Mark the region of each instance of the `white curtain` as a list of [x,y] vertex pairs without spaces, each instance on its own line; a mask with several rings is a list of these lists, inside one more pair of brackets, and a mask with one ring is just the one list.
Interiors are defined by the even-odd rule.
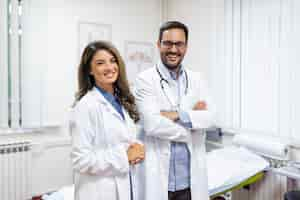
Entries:
[[8,3],[6,0],[2,0],[1,2],[0,0],[0,28],[1,26],[0,33],[0,128],[8,128],[8,51],[7,53],[8,47],[8,16]]
[[47,56],[48,58],[47,45],[48,41],[47,32],[48,21],[47,20],[47,11],[45,7],[41,6],[42,2],[31,0],[23,1],[22,18],[21,25],[22,23],[22,40],[21,44],[22,48],[21,55],[21,75],[22,103],[22,107],[21,111],[22,115],[22,128],[37,128],[42,126],[42,95],[45,88],[43,87],[44,79],[44,74],[47,68],[48,63]]
[[21,82],[21,74],[20,65],[21,67],[20,58],[20,29],[19,22],[20,24],[19,9],[19,0],[11,0],[10,26],[9,48],[9,86],[10,90],[9,95],[11,127],[14,128],[20,128],[21,112],[21,90],[20,86]]
[[[216,25],[221,31],[216,32],[216,62],[213,71],[214,71],[216,90],[223,94],[222,99],[218,100],[219,116],[221,120],[221,125],[226,129],[231,130],[251,132],[300,139],[299,133],[300,129],[299,121],[300,117],[300,93],[297,91],[300,84],[300,70],[299,66],[300,60],[300,42],[299,38],[300,32],[300,15],[298,11],[300,8],[300,2],[297,0],[224,0],[224,13],[223,20],[216,21]],[[223,77],[217,75],[218,71]]]

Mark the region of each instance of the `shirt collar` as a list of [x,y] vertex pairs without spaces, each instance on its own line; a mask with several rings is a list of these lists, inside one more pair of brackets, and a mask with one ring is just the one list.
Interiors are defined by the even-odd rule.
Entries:
[[[164,64],[160,61],[158,65],[159,70],[161,73],[164,79],[165,78],[167,80],[176,80],[176,74],[177,76],[176,72],[173,71],[168,69]],[[179,69],[179,77],[183,75],[184,68],[182,64],[180,64]]]
[[100,93],[104,96],[104,98],[110,102],[116,101],[116,97],[110,93],[102,89],[101,87],[95,86]]

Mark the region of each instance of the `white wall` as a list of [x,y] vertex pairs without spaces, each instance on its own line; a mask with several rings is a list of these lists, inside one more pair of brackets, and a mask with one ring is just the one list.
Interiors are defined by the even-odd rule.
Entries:
[[44,72],[45,87],[43,95],[43,123],[46,125],[57,124],[62,122],[66,117],[65,113],[71,104],[73,100],[74,93],[76,89],[77,75],[77,69],[79,57],[78,52],[78,21],[83,21],[107,24],[111,24],[112,28],[112,41],[124,56],[124,41],[143,41],[155,43],[157,28],[160,23],[160,0],[149,1],[131,0],[126,1],[120,0],[105,1],[93,0],[85,1],[83,7],[83,2],[79,0],[61,1],[55,0],[49,1],[48,6],[49,17],[48,20],[49,27],[48,38],[48,62]]
[[214,24],[212,23],[214,18],[214,1],[206,0],[189,0],[185,1],[175,0],[166,0],[166,4],[167,10],[166,19],[171,20],[177,20],[182,22],[188,25],[189,29],[189,35],[188,50],[184,62],[187,68],[202,72],[204,78],[209,79],[212,62],[213,40],[213,35],[212,33]]
[[[64,1],[56,0],[25,0],[23,12],[25,16],[23,19],[23,50],[24,75],[27,80],[28,85],[23,85],[23,89],[27,96],[25,101],[23,113],[27,113],[27,117],[29,126],[35,126],[29,122],[38,119],[42,119],[36,122],[46,128],[37,133],[31,133],[7,135],[0,135],[0,141],[31,140],[34,144],[34,154],[32,166],[33,174],[32,180],[33,184],[32,191],[34,195],[54,190],[72,181],[71,169],[69,156],[70,148],[70,139],[67,127],[68,111],[74,100],[74,95],[77,88],[77,70],[79,58],[78,45],[78,21],[106,24],[110,24],[112,28],[112,41],[124,56],[124,48],[125,41],[131,41],[150,42],[155,44],[158,33],[158,28],[162,19],[161,10],[162,1],[158,0],[112,0],[108,1],[102,0],[68,0]],[[36,113],[30,117],[30,110]],[[30,101],[30,96],[34,96],[33,102]]]

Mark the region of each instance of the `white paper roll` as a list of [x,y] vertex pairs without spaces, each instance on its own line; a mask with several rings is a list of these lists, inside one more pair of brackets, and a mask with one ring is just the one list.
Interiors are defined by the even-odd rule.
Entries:
[[268,157],[281,160],[288,160],[289,158],[289,145],[285,143],[279,141],[273,138],[264,136],[261,136],[253,134],[239,134],[234,136],[233,140],[233,144],[240,146],[242,146],[258,154]]

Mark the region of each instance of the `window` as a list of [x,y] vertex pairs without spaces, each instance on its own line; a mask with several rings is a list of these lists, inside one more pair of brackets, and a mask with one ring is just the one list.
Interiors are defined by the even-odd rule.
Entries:
[[8,2],[9,1],[5,0],[4,1],[0,1],[0,28],[1,26],[0,33],[0,127],[3,128],[8,128],[9,126],[9,118],[8,113],[9,115],[8,100],[8,73],[8,21]]
[[275,0],[224,0],[224,14],[222,23],[220,23],[223,31],[218,33],[219,41],[216,48],[219,53],[218,63],[215,64],[215,74],[222,72],[225,75],[219,80],[215,77],[218,87],[218,91],[223,92],[222,99],[218,105],[223,126],[230,131],[239,132],[249,132],[272,135],[274,136],[299,139],[299,125],[298,121],[300,114],[300,107],[298,103],[299,95],[296,91],[299,84],[299,56],[297,57],[300,48],[298,36],[300,32],[299,25],[299,16],[296,10],[300,8],[300,2],[296,0],[285,1]]
[[28,16],[24,16],[23,4],[23,0],[4,0],[0,2],[0,22],[1,26],[0,33],[0,129],[11,131],[21,130],[25,128],[38,128],[41,126],[40,103],[40,79],[36,77],[40,77],[39,71],[33,71],[34,63],[30,62],[32,55],[29,47],[30,41],[28,40],[31,36],[28,33],[29,24],[27,21]]

